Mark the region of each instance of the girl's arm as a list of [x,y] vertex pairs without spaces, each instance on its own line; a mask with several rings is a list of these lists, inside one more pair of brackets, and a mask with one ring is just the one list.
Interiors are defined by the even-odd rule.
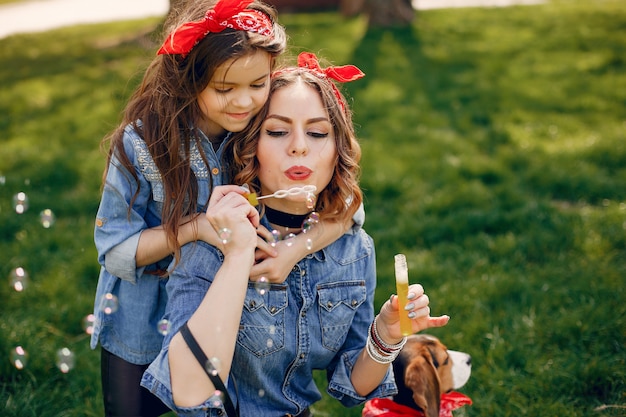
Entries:
[[[400,342],[403,337],[400,329],[399,314],[409,314],[412,320],[412,329],[414,333],[434,327],[440,327],[446,325],[450,319],[447,315],[436,317],[430,317],[429,297],[425,294],[422,285],[414,284],[409,287],[409,302],[405,308],[398,305],[398,297],[394,295],[382,306],[379,314],[374,318],[378,334],[385,344],[394,345]],[[367,351],[367,346],[361,352],[351,375],[351,382],[357,393],[362,396],[366,396],[379,385],[385,376],[390,365],[376,362]],[[371,343],[369,338],[367,343]]]
[[[141,232],[138,243],[135,256],[136,266],[140,267],[152,264],[174,253],[175,249],[170,243],[167,238],[166,232],[162,226],[152,227]],[[179,227],[177,239],[180,246],[198,240],[202,240],[212,245],[222,249],[222,243],[214,229],[210,225],[204,213],[197,213],[197,214],[186,216],[182,219]]]
[[[266,241],[260,241],[257,253],[257,259],[258,263],[253,266],[251,273],[250,280],[255,281],[264,276],[270,283],[282,283],[286,278],[296,263],[310,254],[320,250],[334,242],[344,234],[352,225],[352,219],[345,223],[326,221],[321,222],[306,233],[300,233],[287,244],[283,241],[279,241],[274,249]],[[275,256],[267,256],[273,252]]]
[[[165,231],[162,226],[157,226],[143,231],[140,236],[136,253],[136,263],[138,267],[149,265],[158,261],[173,253],[175,248],[171,246],[167,239]],[[190,242],[201,240],[210,244],[221,250],[224,250],[224,244],[213,227],[210,222],[208,213],[195,213],[197,214],[185,216],[180,223],[177,239],[180,246]],[[245,191],[241,187],[233,185],[221,186],[219,193],[224,196],[227,192],[232,192],[243,195]],[[271,250],[272,253],[276,252]]]

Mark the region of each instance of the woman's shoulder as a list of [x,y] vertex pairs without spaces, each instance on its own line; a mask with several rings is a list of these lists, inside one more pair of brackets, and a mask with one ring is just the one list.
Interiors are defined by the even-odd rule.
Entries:
[[221,251],[213,245],[203,241],[195,241],[186,244],[181,247],[180,259],[178,263],[172,262],[173,271],[171,271],[171,276],[182,275],[191,275],[199,277],[206,277],[212,279],[217,269],[221,266],[224,257]]
[[362,260],[365,261],[375,256],[375,251],[373,239],[360,227],[358,230],[344,234],[344,235],[330,245],[325,248],[325,252],[333,259],[340,264],[346,264]]

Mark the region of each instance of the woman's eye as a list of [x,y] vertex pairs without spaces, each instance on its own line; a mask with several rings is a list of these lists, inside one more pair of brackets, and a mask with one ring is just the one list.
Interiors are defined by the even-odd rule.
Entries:
[[265,88],[266,84],[264,81],[263,83],[258,84],[254,84],[250,86],[254,89],[261,89]]
[[327,133],[311,132],[308,134],[314,138],[325,138],[329,136],[329,134]]
[[270,130],[266,130],[266,134],[271,137],[280,137],[286,135],[286,132],[284,131]]
[[231,91],[233,89],[227,88],[229,89],[223,89],[215,88],[216,93],[221,94],[225,94]]

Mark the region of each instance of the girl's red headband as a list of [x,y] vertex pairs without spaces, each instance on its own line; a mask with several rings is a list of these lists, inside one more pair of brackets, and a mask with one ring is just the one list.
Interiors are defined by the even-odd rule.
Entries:
[[[320,78],[328,78],[340,82],[348,82],[357,80],[365,76],[365,75],[360,69],[353,65],[337,66],[331,66],[323,69],[321,68],[317,57],[313,53],[303,52],[299,54],[297,61],[298,63],[298,68],[287,68],[276,72],[275,74],[279,74],[286,71],[296,71],[302,69],[306,70]],[[338,102],[344,111],[345,113],[345,105],[338,89],[332,81],[331,83],[333,90]]]
[[245,8],[254,0],[220,0],[213,8],[208,10],[204,18],[198,21],[184,23],[169,35],[157,53],[158,55],[165,54],[180,54],[184,56],[188,54],[198,42],[204,38],[208,33],[218,33],[228,28],[257,33],[269,37],[273,37],[273,22],[264,12]]

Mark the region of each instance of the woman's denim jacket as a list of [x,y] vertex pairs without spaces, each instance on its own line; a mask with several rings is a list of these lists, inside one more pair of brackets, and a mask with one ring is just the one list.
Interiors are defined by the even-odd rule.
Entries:
[[[158,271],[166,269],[172,259],[168,258],[155,264],[144,267],[136,267],[135,256],[140,234],[146,229],[161,225],[161,216],[164,199],[164,191],[160,173],[150,155],[146,144],[129,124],[125,129],[123,138],[124,150],[132,164],[138,179],[138,184],[116,158],[111,159],[97,216],[94,237],[101,269],[95,297],[94,314],[96,319],[90,345],[94,349],[99,341],[103,348],[129,362],[136,364],[149,364],[161,350],[163,336],[157,331],[157,324],[164,313],[167,297],[165,290],[166,280],[158,276]],[[201,211],[209,199],[211,179],[214,185],[222,185],[222,175],[220,162],[223,145],[215,152],[210,142],[198,129],[202,146],[213,172],[206,167],[194,142],[192,142],[191,165],[198,181],[198,194],[197,209]],[[109,315],[104,313],[102,306],[103,296],[111,294],[117,298],[117,304]],[[139,185],[139,193],[130,207],[130,201]]]
[[[327,370],[328,392],[348,407],[358,405],[370,398],[394,395],[396,390],[391,367],[381,385],[366,397],[358,396],[350,381],[352,369],[366,342],[368,328],[374,317],[374,295],[376,283],[375,254],[372,239],[361,229],[356,227],[334,243],[298,262],[284,283],[271,285],[269,292],[257,291],[253,282],[248,287],[230,377],[227,381],[228,390],[234,402],[239,402],[240,416],[281,416],[286,413],[297,414],[321,398],[312,376],[313,369]],[[170,321],[170,333],[165,337],[163,350],[144,374],[142,384],[181,416],[224,416],[221,404],[211,397],[197,407],[185,408],[176,407],[172,398],[168,357],[169,341],[199,306],[223,260],[220,250],[202,242],[183,246],[181,261],[172,273],[167,284],[169,299],[165,317]]]

